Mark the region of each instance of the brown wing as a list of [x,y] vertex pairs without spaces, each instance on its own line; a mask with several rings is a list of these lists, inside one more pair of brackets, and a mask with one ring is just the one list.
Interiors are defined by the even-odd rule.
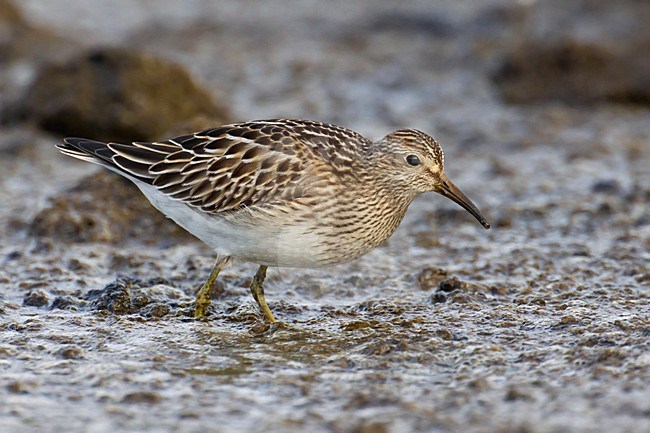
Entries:
[[117,170],[128,176],[155,186],[164,194],[210,213],[222,213],[294,196],[299,192],[303,194],[311,172],[330,172],[335,175],[351,168],[354,155],[370,145],[370,141],[348,129],[316,122],[285,119],[276,119],[227,125],[155,143],[137,142],[132,144],[102,143],[81,139],[66,139],[65,144],[59,147],[63,152],[75,157],[93,161]]
[[255,205],[263,201],[272,201],[287,193],[290,185],[298,183],[303,173],[303,163],[296,155],[286,151],[286,146],[278,146],[273,142],[251,138],[246,128],[223,127],[158,143],[135,143],[131,145],[109,144],[109,148],[116,153],[112,160],[124,170],[146,180],[165,194],[211,213],[221,213]]

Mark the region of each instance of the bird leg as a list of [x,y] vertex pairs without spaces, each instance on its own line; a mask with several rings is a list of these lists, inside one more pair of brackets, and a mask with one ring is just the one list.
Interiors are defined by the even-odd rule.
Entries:
[[220,272],[230,260],[229,255],[218,259],[208,279],[198,291],[196,297],[194,318],[197,319],[203,318],[211,302],[210,297],[210,293],[214,284],[214,283]]
[[261,265],[258,269],[251,283],[250,288],[253,297],[259,306],[266,317],[271,323],[277,322],[266,302],[264,295],[264,290],[262,286],[264,280],[266,275],[267,266]]

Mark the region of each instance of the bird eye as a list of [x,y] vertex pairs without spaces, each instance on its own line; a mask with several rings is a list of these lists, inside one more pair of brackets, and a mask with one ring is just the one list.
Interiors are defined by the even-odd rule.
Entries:
[[412,154],[407,156],[406,157],[405,159],[408,164],[412,166],[418,166],[421,162],[418,156]]

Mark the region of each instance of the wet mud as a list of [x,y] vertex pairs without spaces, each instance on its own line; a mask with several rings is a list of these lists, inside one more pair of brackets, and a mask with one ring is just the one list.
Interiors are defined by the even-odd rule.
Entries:
[[[558,13],[557,2],[461,1],[435,3],[347,2],[308,3],[287,10],[271,1],[254,8],[240,2],[162,4],[145,11],[137,2],[122,0],[111,25],[93,27],[108,11],[76,2],[27,0],[0,17],[0,24],[58,35],[37,40],[57,46],[63,63],[105,45],[144,53],[177,64],[235,120],[288,116],[340,123],[375,139],[398,127],[416,127],[434,134],[446,151],[446,173],[476,203],[493,226],[488,232],[452,202],[431,193],[415,200],[399,230],[385,244],[356,262],[322,270],[268,269],[266,299],[281,324],[267,325],[247,289],[257,267],[236,261],[221,273],[205,320],[193,320],[193,298],[214,264],[215,253],[155,214],[136,188],[87,164],[59,155],[54,146],[62,137],[42,130],[37,117],[25,116],[19,103],[50,59],[40,50],[13,56],[0,74],[0,190],[0,432],[94,431],[448,432],[650,432],[650,117],[644,81],[628,77],[624,91],[609,65],[598,69],[604,87],[582,86],[584,62],[559,73],[555,49],[525,50],[564,28],[574,29],[557,45],[588,42],[603,59],[639,70],[650,34],[634,31],[635,56],[608,39],[623,40],[634,19],[645,16],[645,3],[620,0],[620,18],[598,2],[571,1],[573,14]],[[207,120],[178,119],[164,129],[179,131]],[[551,68],[542,74],[521,66],[533,64]],[[20,39],[25,30],[4,33]],[[78,117],[87,131],[89,117]]]

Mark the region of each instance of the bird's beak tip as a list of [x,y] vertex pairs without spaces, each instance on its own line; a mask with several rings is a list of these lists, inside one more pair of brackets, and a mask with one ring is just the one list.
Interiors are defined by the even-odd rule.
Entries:
[[445,176],[440,187],[435,191],[449,198],[461,206],[474,216],[477,221],[487,230],[491,227],[489,223],[483,216],[471,200],[462,193],[462,191]]

